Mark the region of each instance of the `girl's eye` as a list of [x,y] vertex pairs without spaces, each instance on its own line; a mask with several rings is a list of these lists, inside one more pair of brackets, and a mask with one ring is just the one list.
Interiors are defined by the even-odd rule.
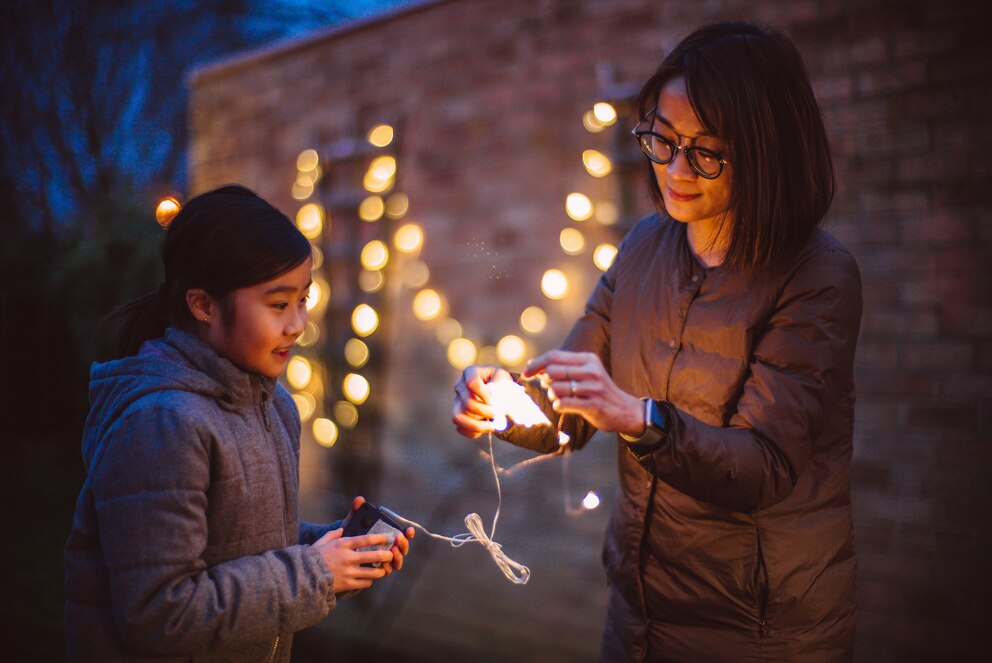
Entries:
[[273,304],[273,307],[279,310],[285,310],[289,304],[284,302],[282,303]]

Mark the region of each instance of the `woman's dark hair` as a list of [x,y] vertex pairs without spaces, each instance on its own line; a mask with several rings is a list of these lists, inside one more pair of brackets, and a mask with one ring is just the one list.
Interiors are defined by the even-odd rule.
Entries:
[[157,291],[123,305],[108,317],[117,325],[117,355],[122,356],[136,354],[142,343],[163,334],[167,326],[189,327],[194,321],[186,301],[186,292],[192,288],[201,288],[222,303],[232,291],[267,281],[297,266],[311,255],[311,245],[289,218],[247,188],[237,185],[229,185],[193,197],[179,212],[168,226],[161,253],[166,278]]
[[[729,247],[723,263],[746,272],[777,265],[800,250],[825,215],[834,195],[834,176],[829,147],[820,112],[802,58],[791,41],[784,34],[745,23],[729,22],[702,27],[687,37],[671,52],[641,90],[637,101],[641,119],[657,105],[660,91],[672,79],[683,76],[690,102],[705,129],[728,143],[732,177],[728,216]],[[653,169],[648,162],[649,187],[657,208],[665,208]]]

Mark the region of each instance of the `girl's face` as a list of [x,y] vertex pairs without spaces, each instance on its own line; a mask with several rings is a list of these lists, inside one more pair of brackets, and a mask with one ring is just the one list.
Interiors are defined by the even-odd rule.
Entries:
[[[668,213],[673,219],[687,223],[699,223],[714,229],[718,228],[729,206],[731,174],[732,165],[728,162],[717,179],[707,179],[699,176],[690,167],[685,154],[680,150],[670,163],[663,165],[651,162]],[[687,93],[684,78],[678,77],[668,82],[662,89],[659,95],[652,130],[679,146],[698,146],[726,155],[728,146],[721,140],[708,134],[693,109]]]
[[236,290],[231,293],[229,305],[220,309],[227,312],[209,326],[207,341],[218,354],[226,358],[245,371],[269,377],[278,377],[284,372],[294,343],[304,330],[307,320],[306,302],[311,282],[312,259],[308,258],[298,266],[266,282]]

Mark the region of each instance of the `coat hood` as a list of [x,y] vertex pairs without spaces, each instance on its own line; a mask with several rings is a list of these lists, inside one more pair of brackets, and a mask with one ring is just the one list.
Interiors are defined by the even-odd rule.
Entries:
[[215,401],[225,410],[243,410],[258,404],[261,399],[267,399],[275,390],[277,380],[245,372],[215,352],[209,345],[191,333],[169,327],[163,337],[145,342],[138,354],[102,363],[95,363],[91,366],[89,397],[91,408],[85,426],[82,444],[84,466],[88,469],[98,446],[108,428],[139,400],[163,391],[184,391],[198,394]]

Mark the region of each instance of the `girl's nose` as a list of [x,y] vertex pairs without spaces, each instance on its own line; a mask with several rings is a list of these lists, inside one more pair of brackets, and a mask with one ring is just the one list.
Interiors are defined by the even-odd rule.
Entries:
[[688,158],[683,149],[679,148],[676,152],[673,159],[666,166],[667,171],[669,176],[679,179],[690,179],[696,177],[696,173],[692,169],[689,163]]

